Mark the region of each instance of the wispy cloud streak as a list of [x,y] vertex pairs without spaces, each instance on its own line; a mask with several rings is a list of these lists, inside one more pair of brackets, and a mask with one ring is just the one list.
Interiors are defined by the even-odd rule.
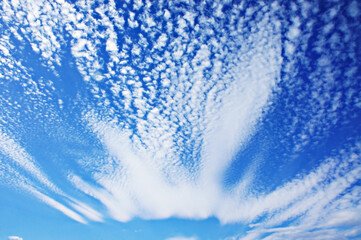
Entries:
[[6,134],[2,132],[0,128],[0,150],[6,157],[2,157],[0,161],[0,174],[1,180],[10,183],[11,186],[25,190],[46,204],[58,210],[75,221],[85,224],[86,220],[75,212],[37,189],[33,186],[39,185],[22,174],[15,168],[11,166],[9,160],[19,164],[20,168],[29,173],[31,177],[43,184],[37,187],[41,189],[45,187],[44,192],[49,190],[59,196],[67,198],[69,203],[74,209],[93,221],[102,221],[102,215],[85,204],[71,198],[52,183],[42,172],[31,157],[25,150]]
[[22,168],[26,171],[32,176],[36,178],[39,182],[43,184],[54,192],[61,193],[61,192],[48,178],[40,169],[35,162],[27,152],[12,139],[0,129],[0,150],[3,154],[8,156],[8,159],[18,164]]

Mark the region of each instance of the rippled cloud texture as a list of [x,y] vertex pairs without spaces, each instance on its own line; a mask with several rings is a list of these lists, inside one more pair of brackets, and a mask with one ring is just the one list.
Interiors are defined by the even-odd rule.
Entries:
[[[223,224],[243,223],[248,229],[229,239],[345,239],[361,236],[361,138],[359,125],[361,118],[361,72],[359,60],[361,56],[361,4],[357,1],[292,1],[257,1],[128,1],[2,0],[0,4],[0,180],[2,185],[22,191],[80,223],[101,222],[113,219],[124,223],[138,217],[147,220],[172,218],[203,219],[214,217]],[[169,239],[197,239],[174,237]]]

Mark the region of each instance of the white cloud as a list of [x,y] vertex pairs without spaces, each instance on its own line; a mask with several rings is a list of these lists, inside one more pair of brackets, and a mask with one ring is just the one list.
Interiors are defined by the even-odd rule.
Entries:
[[82,214],[89,219],[93,221],[100,222],[104,221],[103,220],[103,216],[97,211],[87,205],[86,204],[74,199],[71,200],[74,202],[70,202],[70,205],[77,211]]
[[[95,187],[74,174],[69,177],[74,186],[89,195],[101,201],[108,209],[111,216],[120,221],[126,221],[136,216],[144,218],[166,218],[172,216],[192,218],[205,218],[215,214],[225,221],[231,217],[221,215],[224,211],[221,202],[229,200],[229,195],[222,190],[220,178],[242,143],[247,142],[270,99],[280,71],[280,36],[278,32],[270,32],[267,19],[260,24],[262,31],[254,35],[255,46],[244,44],[233,54],[223,53],[215,59],[211,58],[212,49],[205,44],[197,45],[198,39],[191,39],[183,29],[188,23],[184,20],[179,20],[180,30],[184,36],[173,40],[171,35],[165,33],[160,36],[158,43],[165,48],[165,41],[169,42],[168,52],[161,56],[149,56],[157,66],[154,76],[147,78],[147,89],[135,78],[127,77],[126,82],[119,91],[125,98],[112,97],[125,106],[125,116],[133,120],[136,127],[136,132],[126,121],[122,127],[116,124],[111,118],[105,119],[94,111],[86,113],[84,118],[90,127],[98,136],[107,151],[116,162],[116,167],[105,164],[104,169],[113,169],[114,175],[110,176],[101,170],[93,178],[101,187]],[[168,84],[160,93],[166,98],[160,98],[158,106],[151,106],[152,98],[146,98],[156,86],[152,79],[156,79],[159,71]],[[126,41],[128,49],[135,49],[138,45],[129,36]],[[181,57],[198,48],[191,61],[185,61]],[[194,156],[190,166],[185,166],[182,157],[187,155]],[[210,70],[211,80],[204,76],[204,71],[214,65],[218,66],[216,71]],[[120,74],[128,75],[131,66],[119,66]],[[137,116],[130,112],[130,104],[137,108]],[[187,14],[187,21],[191,22],[193,14]],[[260,41],[266,37],[269,41]],[[244,42],[241,36],[239,42]],[[181,69],[175,64],[181,64]],[[209,24],[216,24],[210,20]]]
[[23,240],[23,238],[16,236],[8,236],[8,240]]
[[[352,204],[358,197],[359,190],[355,189],[353,193],[347,193],[347,189],[360,179],[361,169],[357,153],[360,149],[360,144],[356,143],[353,148],[342,150],[339,156],[327,159],[317,168],[301,178],[295,179],[267,194],[250,195],[247,189],[241,184],[246,184],[253,179],[253,169],[239,186],[242,191],[237,190],[231,193],[220,191],[219,181],[212,181],[226,167],[219,165],[203,184],[202,177],[197,180],[189,177],[182,165],[171,166],[153,161],[146,150],[140,148],[130,140],[129,131],[119,129],[113,125],[97,121],[95,117],[91,115],[87,117],[91,127],[98,135],[110,154],[117,158],[120,172],[109,177],[98,173],[96,179],[105,189],[96,189],[77,177],[73,181],[75,186],[89,195],[101,200],[115,219],[122,221],[126,221],[135,216],[155,219],[176,216],[190,218],[205,218],[212,215],[217,217],[223,222],[252,222],[262,216],[268,216],[266,221],[254,226],[255,230],[250,231],[247,238],[254,239],[266,232],[281,232],[280,228],[273,228],[290,219],[301,218],[303,223],[300,227],[296,225],[301,234],[316,227],[322,228],[343,225],[354,225],[359,221],[357,217],[359,210]],[[198,169],[200,177],[204,172],[208,168]],[[352,205],[340,208],[341,202]],[[126,204],[119,206],[114,204],[119,201]],[[282,230],[282,236],[289,230]],[[169,171],[170,179],[164,172]],[[164,168],[163,173],[159,170]],[[350,215],[351,211],[356,213]]]
[[173,237],[165,239],[166,240],[197,240],[197,238],[195,237],[190,237],[176,236],[178,237]]
[[[147,149],[137,143],[129,130],[122,129],[112,124],[98,120],[96,115],[88,114],[84,117],[89,123],[90,128],[97,134],[110,154],[117,159],[122,170],[122,175],[114,176],[111,181],[104,181],[108,176],[97,175],[97,182],[106,182],[105,191],[109,192],[114,196],[122,196],[123,202],[133,202],[131,208],[127,205],[120,206],[115,211],[113,203],[117,201],[117,197],[113,197],[113,201],[103,201],[110,211],[122,212],[124,216],[128,211],[129,217],[119,217],[126,220],[135,215],[147,218],[165,218],[171,216],[179,216],[195,218],[205,218],[216,212],[222,212],[218,209],[223,193],[219,184],[221,175],[237,150],[236,144],[246,141],[259,117],[261,110],[266,104],[274,85],[278,67],[277,62],[272,62],[273,54],[263,59],[260,55],[250,56],[250,62],[249,66],[234,66],[242,71],[243,67],[248,74],[241,76],[236,74],[230,77],[237,79],[231,84],[230,91],[225,92],[217,114],[211,110],[205,113],[208,121],[202,128],[206,128],[206,134],[202,136],[204,140],[202,162],[202,168],[195,167],[194,171],[198,172],[200,177],[198,181],[194,182],[189,173],[183,166],[176,162],[164,161],[167,155],[173,157],[171,150],[176,139],[169,133],[171,129],[165,129],[165,125],[172,126],[172,121],[165,120],[158,110],[151,110],[148,115],[148,122],[141,127],[138,123],[138,131],[142,141],[147,143]],[[93,188],[84,184],[79,185],[79,180],[75,185],[87,193],[96,192]],[[185,107],[185,111],[197,110],[198,104],[194,103]],[[185,116],[197,126],[202,119]],[[138,105],[141,101],[136,99],[135,104],[139,109],[143,109],[144,103]],[[229,108],[237,102],[244,102],[237,108]],[[170,144],[158,144],[163,139]],[[173,104],[183,103],[180,95],[179,100]],[[246,83],[247,78],[252,78],[253,82]],[[217,106],[212,101],[209,106]],[[177,116],[182,123],[182,116]],[[155,129],[151,132],[146,128]],[[193,87],[192,91],[196,91],[196,87]],[[221,143],[228,141],[226,145]],[[122,181],[125,184],[119,185]],[[179,98],[176,93],[175,98]]]
[[117,45],[115,41],[115,39],[108,39],[106,45],[106,50],[109,51],[116,51],[114,52],[118,51],[118,49]]
[[78,214],[62,204],[46,195],[40,192],[34,188],[30,186],[25,186],[23,187],[29,190],[29,191],[46,204],[56,209],[64,214],[70,218],[80,223],[86,224],[87,223],[84,219],[83,217],[82,217]]

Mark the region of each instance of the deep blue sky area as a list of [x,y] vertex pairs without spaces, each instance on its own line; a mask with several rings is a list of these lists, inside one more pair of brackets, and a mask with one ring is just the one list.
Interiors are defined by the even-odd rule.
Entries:
[[218,239],[359,239],[361,235],[361,63],[361,5],[359,1],[221,1],[75,0],[1,0],[0,7],[0,239],[16,240],[81,239],[95,240],[142,239],[187,240]]

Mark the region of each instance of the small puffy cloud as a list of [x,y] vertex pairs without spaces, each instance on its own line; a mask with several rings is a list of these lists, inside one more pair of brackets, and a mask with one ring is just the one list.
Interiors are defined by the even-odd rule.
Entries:
[[8,240],[23,240],[23,238],[16,236],[8,236]]
[[168,238],[165,240],[197,240],[197,238],[195,237],[188,237],[179,236],[175,237]]

